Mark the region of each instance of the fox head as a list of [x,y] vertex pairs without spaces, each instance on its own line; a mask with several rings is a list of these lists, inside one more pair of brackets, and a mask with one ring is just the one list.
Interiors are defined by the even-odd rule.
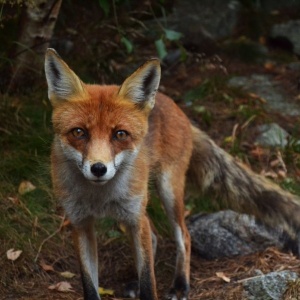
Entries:
[[76,164],[86,179],[96,184],[104,184],[110,180],[125,166],[130,166],[140,149],[148,130],[148,116],[155,103],[155,98],[160,79],[160,65],[157,59],[149,60],[126,79],[120,87],[115,86],[93,85],[84,84],[53,49],[48,49],[46,55],[45,70],[48,87],[48,96],[53,107],[52,121],[56,137],[55,141],[66,161]]

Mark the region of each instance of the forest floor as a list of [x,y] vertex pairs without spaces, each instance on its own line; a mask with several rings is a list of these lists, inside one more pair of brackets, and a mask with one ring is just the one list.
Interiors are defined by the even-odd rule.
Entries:
[[[23,198],[17,193],[12,193],[1,201],[2,211],[14,217],[13,224],[21,222],[14,228],[28,227],[29,234],[22,234],[30,241],[22,241],[20,248],[23,252],[18,260],[12,262],[6,259],[6,250],[13,247],[17,250],[20,243],[15,241],[13,235],[10,240],[5,240],[1,249],[1,276],[0,299],[82,299],[82,291],[78,267],[72,246],[70,232],[68,225],[64,226],[59,231],[61,219],[60,214],[50,196],[42,196],[50,199],[48,215],[53,211],[56,229],[52,224],[50,228],[57,230],[52,237],[52,232],[48,232],[47,223],[36,210],[31,208],[33,199]],[[300,273],[300,261],[291,254],[283,253],[276,249],[266,249],[265,251],[242,257],[229,258],[207,261],[192,252],[191,265],[191,288],[190,299],[243,299],[242,281],[255,276],[258,269],[265,273],[280,270],[292,270]],[[116,224],[112,224],[99,234],[99,253],[100,287],[114,291],[114,296],[103,296],[103,299],[121,299],[123,284],[132,280],[135,276],[130,248],[125,236]],[[237,123],[242,124],[246,121],[245,117],[234,113],[234,109],[238,110],[238,106],[251,98],[244,95],[234,98],[235,103],[230,110],[226,109],[225,104],[220,102],[214,103],[209,92],[201,103],[209,108],[211,118],[209,124],[193,111],[194,103],[192,107],[188,107],[183,102],[179,102],[185,111],[221,145],[226,137],[231,136],[233,127]],[[192,89],[204,78],[212,81],[217,71],[203,72],[196,69],[195,64],[187,65],[181,63],[170,72],[163,72],[162,88],[164,92],[178,98],[181,93]],[[159,299],[163,298],[171,283],[175,260],[175,246],[168,233],[164,232],[160,236],[155,267],[158,287]],[[239,150],[227,144],[223,144],[232,154],[241,159],[247,157],[247,164],[253,163],[254,168],[261,171],[266,165],[266,156],[270,155],[269,149],[261,149],[261,155],[258,159],[253,150],[258,149],[253,143],[255,125],[248,127],[248,132],[244,132],[240,144],[248,144],[246,151],[241,145]],[[263,120],[268,119],[283,124],[285,128],[292,128],[298,120],[294,118],[264,112],[255,121],[258,125]],[[294,158],[287,166],[288,170],[287,178],[293,178],[297,186],[298,182],[297,165]],[[63,281],[68,281],[72,287],[72,291],[64,292],[49,289],[49,287]],[[249,67],[239,62],[231,62],[230,66],[238,69],[240,74],[249,74]],[[23,225],[21,213],[29,214],[30,222]],[[264,66],[256,66],[255,72],[270,73]],[[222,271],[231,281],[226,282],[216,274]],[[74,278],[64,278],[63,271],[71,272]],[[43,185],[33,179],[34,183],[41,189]],[[280,74],[283,79],[281,84],[285,85],[286,77]],[[225,93],[226,86],[218,87]],[[286,74],[296,82],[296,77]],[[182,72],[186,75],[186,79],[181,78]],[[33,197],[35,201],[39,198],[38,194]],[[296,90],[290,90],[291,94],[296,94]],[[278,180],[279,183],[284,182],[283,178]],[[286,160],[285,151],[282,158]],[[220,94],[220,90],[213,92]],[[35,240],[36,235],[41,238]],[[30,238],[36,241],[31,243]],[[296,157],[298,153],[292,153]],[[38,258],[34,261],[36,254]]]
[[[46,84],[42,83],[29,93],[10,96],[5,96],[11,105],[2,115],[0,142],[2,146],[0,168],[0,300],[31,299],[83,299],[78,264],[73,250],[70,227],[52,194],[49,176],[49,157],[52,134],[50,118],[51,108],[46,97]],[[278,151],[263,148],[254,144],[258,125],[275,122],[293,134],[294,138],[300,140],[299,116],[287,116],[266,109],[264,100],[255,94],[228,87],[227,80],[234,75],[269,74],[276,80],[295,103],[300,101],[297,86],[299,73],[286,67],[287,63],[297,59],[292,55],[271,49],[268,57],[261,61],[247,62],[223,53],[204,56],[196,51],[187,51],[187,59],[163,66],[160,90],[173,98],[176,102],[199,127],[210,135],[215,142],[257,172],[269,171],[270,163]],[[191,288],[190,299],[243,299],[242,282],[255,275],[258,269],[265,273],[281,270],[291,270],[300,274],[300,261],[291,254],[271,248],[259,253],[238,257],[207,261],[193,252],[191,260]],[[116,29],[112,40],[107,33],[99,38],[100,50],[85,42],[94,40],[97,28],[87,24],[90,15],[82,13],[82,23],[76,35],[72,53],[62,58],[87,82],[105,81],[109,83],[117,83],[147,58],[156,55],[154,43],[142,38],[136,43],[133,54],[126,54],[125,50],[115,50],[119,47]],[[113,291],[113,295],[103,295],[103,300],[122,299],[123,284],[130,281],[135,277],[130,246],[121,228],[111,219],[98,223],[99,269],[99,283],[102,288]],[[175,260],[175,246],[159,204],[153,201],[148,210],[158,228],[159,235],[157,255],[155,265],[159,299],[163,299],[171,284]],[[273,179],[284,188],[300,194],[300,150],[292,145],[279,151],[286,168],[285,174],[273,172]],[[212,211],[212,207],[208,203],[197,204],[187,199],[187,214],[205,210]],[[72,23],[72,19],[58,24],[57,40],[69,30],[74,35],[65,25]],[[20,186],[20,182],[31,182],[37,188],[26,194]],[[23,250],[16,260],[7,259],[7,249]],[[71,290],[57,291],[59,282],[69,282]],[[216,275],[221,271],[230,279],[230,283]],[[170,51],[177,50],[173,43]],[[108,55],[111,50],[114,54]]]

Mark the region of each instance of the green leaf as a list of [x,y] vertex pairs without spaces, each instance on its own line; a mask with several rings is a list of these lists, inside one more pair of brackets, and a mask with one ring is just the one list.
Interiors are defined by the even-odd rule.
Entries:
[[166,48],[163,40],[161,39],[157,40],[156,39],[155,44],[158,55],[161,60],[164,59],[167,54]]
[[165,29],[164,28],[166,38],[171,41],[175,41],[179,40],[182,36],[183,35],[179,32],[173,30]]
[[188,54],[187,56],[187,52],[185,48],[181,45],[179,45],[179,47],[181,54],[181,58],[180,58],[182,62],[186,61]]
[[122,36],[121,41],[126,48],[127,52],[128,53],[130,54],[133,50],[133,45],[130,40],[129,40],[124,36]]
[[113,230],[109,230],[107,233],[108,237],[111,238],[118,238],[122,236],[122,235],[119,231],[115,230],[111,229]]
[[109,0],[98,0],[99,2],[100,7],[102,8],[104,12],[106,17],[107,17],[110,11],[110,7]]

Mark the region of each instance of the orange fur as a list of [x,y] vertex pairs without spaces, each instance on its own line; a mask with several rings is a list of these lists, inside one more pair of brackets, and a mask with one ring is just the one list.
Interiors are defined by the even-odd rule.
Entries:
[[85,299],[99,299],[96,295],[97,285],[95,277],[98,269],[92,266],[97,262],[95,255],[95,245],[93,223],[94,217],[112,216],[127,226],[132,239],[139,280],[140,300],[157,300],[154,266],[153,248],[155,235],[152,231],[146,212],[148,200],[148,183],[151,176],[156,182],[167,213],[173,226],[178,250],[175,276],[173,284],[174,294],[182,293],[182,299],[186,299],[189,281],[190,239],[184,220],[184,211],[183,196],[186,173],[192,152],[192,132],[189,120],[170,98],[160,93],[156,94],[160,76],[160,69],[157,59],[148,62],[125,80],[121,87],[83,84],[80,80],[59,57],[53,50],[49,50],[46,57],[46,73],[49,89],[48,93],[53,107],[53,124],[55,135],[52,151],[52,174],[54,190],[61,202],[74,227],[74,244],[80,260]]

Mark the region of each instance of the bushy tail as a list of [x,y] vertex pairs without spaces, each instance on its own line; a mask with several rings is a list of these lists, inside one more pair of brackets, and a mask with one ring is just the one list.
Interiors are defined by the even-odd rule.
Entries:
[[264,222],[273,227],[279,225],[295,238],[300,232],[300,198],[289,193],[283,190],[278,186],[267,179],[253,172],[240,164],[231,156],[218,146],[204,133],[197,128],[192,126],[194,148],[188,174],[188,181],[196,181],[197,186],[203,191],[209,192],[209,195],[214,195],[217,200],[221,200],[227,207],[240,212],[254,215]]

